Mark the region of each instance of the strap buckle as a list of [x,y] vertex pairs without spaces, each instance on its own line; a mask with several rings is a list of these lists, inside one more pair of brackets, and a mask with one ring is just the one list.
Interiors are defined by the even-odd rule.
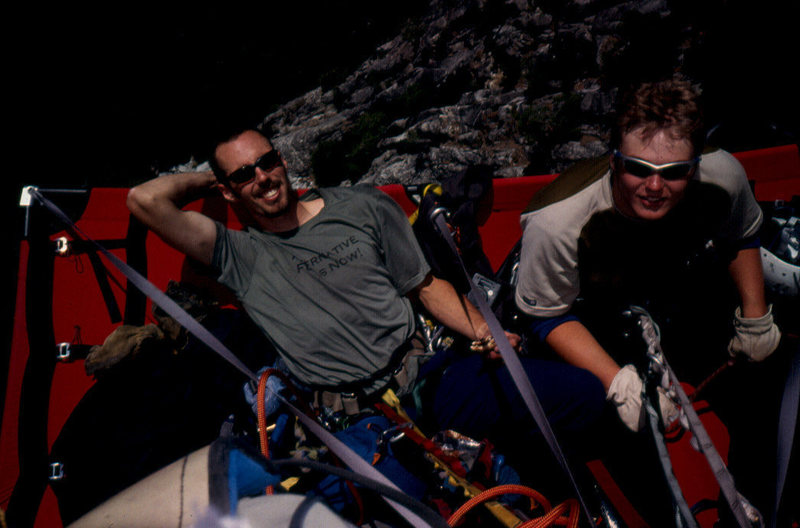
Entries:
[[62,480],[65,476],[64,468],[64,464],[60,462],[55,462],[48,465],[49,472],[48,475],[48,480],[53,481],[58,481]]

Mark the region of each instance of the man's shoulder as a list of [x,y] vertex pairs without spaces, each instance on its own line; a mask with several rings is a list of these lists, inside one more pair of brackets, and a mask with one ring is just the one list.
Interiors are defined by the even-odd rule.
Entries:
[[545,231],[572,231],[579,229],[595,213],[613,208],[613,201],[611,193],[610,172],[607,158],[599,158],[580,163],[564,172],[550,184],[534,196],[522,214],[523,227],[533,223],[542,224]]
[[356,185],[351,187],[326,187],[314,189],[306,193],[309,198],[318,197],[325,199],[326,203],[343,202],[373,202],[387,199],[391,200],[391,198],[380,190],[368,185]]
[[738,160],[730,153],[721,149],[712,149],[703,152],[700,161],[698,178],[700,182],[717,186],[725,190],[730,194],[740,192],[742,187],[747,185],[747,176],[744,168]]
[[610,168],[607,155],[587,160],[580,161],[563,172],[552,182],[532,197],[523,214],[539,210],[559,202],[570,199],[592,185],[597,183],[608,173]]

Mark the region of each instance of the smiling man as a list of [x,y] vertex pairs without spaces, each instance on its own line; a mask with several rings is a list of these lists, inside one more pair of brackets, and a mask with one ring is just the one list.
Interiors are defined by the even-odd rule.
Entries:
[[[742,166],[732,155],[721,150],[703,150],[704,133],[697,93],[687,81],[669,80],[642,85],[622,99],[612,140],[611,155],[579,164],[566,172],[534,197],[521,218],[523,233],[519,279],[516,291],[516,306],[529,317],[529,330],[560,357],[595,374],[605,388],[610,405],[627,428],[637,432],[644,424],[641,397],[642,382],[637,371],[646,360],[640,333],[622,314],[631,304],[646,308],[660,326],[664,352],[680,379],[697,385],[732,355],[756,362],[766,359],[778,346],[780,335],[766,301],[757,237],[763,215],[750,189]],[[659,398],[663,421],[669,424],[677,415],[673,402],[662,392]],[[732,407],[731,416],[744,410],[725,395],[723,406]],[[744,374],[744,385],[753,390],[751,379]]]
[[[627,426],[636,431],[640,425],[640,402],[631,402],[618,385],[631,375],[618,351],[603,348],[594,333],[606,336],[615,330],[607,324],[631,303],[647,307],[667,325],[693,304],[708,303],[696,287],[711,276],[713,285],[718,287],[720,265],[726,267],[739,295],[737,334],[730,351],[757,360],[766,357],[776,348],[779,336],[765,302],[760,258],[755,238],[763,216],[749,188],[743,168],[730,154],[719,149],[701,155],[703,130],[696,94],[687,82],[667,81],[644,85],[624,101],[614,139],[615,148],[610,157],[585,163],[565,172],[552,185],[536,195],[522,216],[523,236],[520,277],[516,292],[517,306],[534,319],[534,330],[560,355],[572,363],[589,369],[601,380]],[[756,338],[745,333],[754,320],[770,330]],[[593,333],[586,328],[598,326]],[[578,312],[590,314],[580,318]]]
[[[285,162],[269,140],[257,130],[238,131],[218,144],[213,154],[212,172],[163,175],[131,189],[127,201],[132,213],[172,246],[221,272],[218,280],[233,290],[254,322],[269,336],[294,379],[310,387],[347,387],[346,391],[370,395],[391,381],[390,373],[405,364],[412,382],[415,364],[408,356],[416,323],[411,301],[418,300],[448,326],[474,340],[488,342],[489,330],[481,315],[445,282],[432,277],[402,210],[385,194],[373,189],[313,189],[300,198],[288,181]],[[200,193],[219,190],[247,228],[243,231],[231,230],[201,213],[180,209],[180,205]]]
[[[218,281],[232,289],[250,317],[272,342],[290,376],[300,386],[314,391],[313,400],[335,413],[345,413],[343,424],[373,402],[390,386],[401,396],[413,387],[424,352],[416,333],[415,305],[420,304],[440,323],[465,336],[486,356],[466,355],[453,363],[466,364],[473,369],[451,369],[441,376],[471,390],[450,406],[458,412],[437,416],[443,427],[490,434],[513,429],[516,437],[539,432],[512,385],[498,385],[496,376],[509,376],[506,368],[493,357],[496,347],[483,317],[464,296],[457,293],[449,283],[432,275],[404,212],[386,193],[367,186],[310,189],[300,197],[288,181],[286,163],[272,144],[259,130],[248,129],[231,134],[215,146],[211,172],[161,175],[130,190],[127,203],[132,213],[170,245],[216,270]],[[589,372],[560,363],[521,358],[555,427],[579,433],[595,424],[603,406],[602,386]],[[244,224],[245,230],[234,230],[199,213],[180,207],[194,197],[213,190],[220,192]],[[560,379],[583,385],[581,395],[571,394]],[[519,345],[519,335],[507,334],[513,346]]]

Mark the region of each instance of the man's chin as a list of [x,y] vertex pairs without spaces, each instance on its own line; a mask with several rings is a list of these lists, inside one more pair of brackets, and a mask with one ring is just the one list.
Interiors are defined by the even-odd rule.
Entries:
[[646,220],[657,220],[663,218],[668,212],[670,208],[663,206],[658,208],[646,207],[638,207],[635,211],[636,215],[639,219]]
[[654,220],[659,219],[666,215],[672,207],[673,204],[667,199],[653,200],[648,200],[640,198],[637,198],[633,205],[634,205],[633,209],[636,216],[644,220]]
[[275,208],[265,209],[260,212],[266,218],[271,219],[275,219],[280,217],[286,214],[288,210],[288,204]]

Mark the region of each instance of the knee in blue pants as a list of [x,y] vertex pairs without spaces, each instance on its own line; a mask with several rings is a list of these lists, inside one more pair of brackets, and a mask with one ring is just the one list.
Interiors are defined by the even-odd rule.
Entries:
[[[498,435],[514,434],[522,437],[539,436],[540,432],[515,386],[508,370],[501,361],[488,360],[480,356],[474,355],[456,361],[447,368],[438,384],[434,398],[433,412],[440,428],[454,429],[464,434],[478,438],[488,438],[495,443]],[[553,427],[557,431],[576,433],[589,430],[600,418],[605,404],[605,392],[599,380],[586,370],[558,362],[526,358],[519,358]]]

